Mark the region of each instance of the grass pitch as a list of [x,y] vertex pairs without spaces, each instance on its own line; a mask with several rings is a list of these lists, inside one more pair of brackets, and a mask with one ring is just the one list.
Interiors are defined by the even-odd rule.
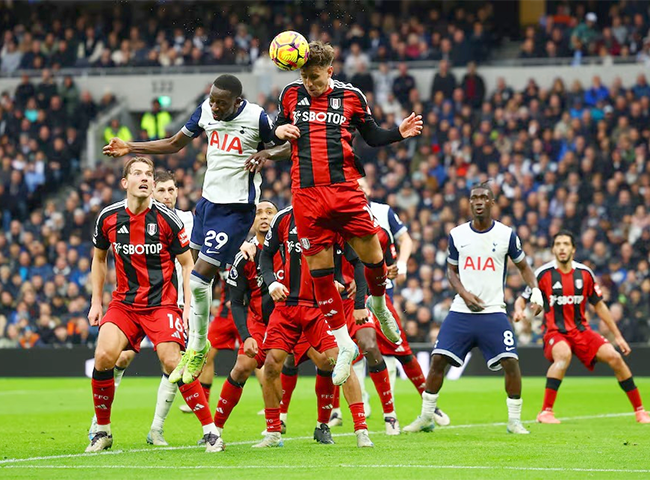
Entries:
[[[202,433],[196,417],[178,411],[182,399],[178,396],[165,426],[165,436],[171,447],[151,447],[144,442],[152,417],[159,378],[130,377],[127,372],[115,398],[112,423],[115,442],[111,453],[82,454],[88,442],[86,434],[93,411],[89,379],[0,379],[0,478],[132,479],[201,478],[235,479],[352,478],[356,480],[375,478],[516,479],[650,478],[650,425],[636,425],[627,399],[613,378],[568,378],[563,382],[555,409],[562,425],[540,425],[533,422],[542,402],[544,378],[524,378],[523,422],[532,431],[530,436],[509,436],[504,428],[507,415],[502,377],[469,377],[445,383],[438,405],[451,416],[452,424],[434,432],[386,437],[380,407],[373,384],[367,380],[373,411],[368,423],[375,449],[357,449],[349,412],[344,409],[344,426],[332,429],[336,445],[315,445],[311,438],[317,417],[313,377],[300,378],[290,409],[284,448],[258,451],[249,447],[260,439],[265,420],[256,414],[262,407],[261,391],[254,378],[249,381],[239,406],[235,410],[224,430],[225,453],[207,454],[194,444]],[[407,425],[420,411],[420,400],[410,382],[397,380],[396,403],[400,424]],[[650,403],[650,378],[636,378],[647,407]],[[222,379],[215,379],[211,402],[214,410]]]

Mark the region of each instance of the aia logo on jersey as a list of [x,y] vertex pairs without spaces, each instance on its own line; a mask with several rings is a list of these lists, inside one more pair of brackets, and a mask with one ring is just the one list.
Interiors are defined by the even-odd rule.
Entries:
[[465,270],[486,271],[487,270],[496,271],[496,269],[494,261],[491,257],[487,257],[487,259],[480,257],[481,256],[475,258],[468,256],[465,261],[463,268]]
[[209,147],[214,147],[225,152],[229,153],[234,151],[239,154],[243,153],[242,143],[239,137],[234,136],[231,138],[228,134],[224,134],[222,139],[219,137],[219,133],[217,131],[213,131],[210,136],[209,143]]

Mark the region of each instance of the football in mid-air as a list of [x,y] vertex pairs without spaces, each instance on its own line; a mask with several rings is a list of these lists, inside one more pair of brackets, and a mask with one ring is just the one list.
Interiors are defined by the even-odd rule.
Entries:
[[273,62],[282,70],[289,71],[300,69],[308,59],[309,55],[309,43],[300,33],[293,31],[285,31],[278,34],[271,42],[269,50],[269,55]]

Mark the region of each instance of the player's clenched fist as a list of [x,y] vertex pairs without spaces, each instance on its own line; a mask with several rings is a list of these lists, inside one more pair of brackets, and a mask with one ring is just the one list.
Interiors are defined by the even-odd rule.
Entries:
[[421,134],[423,126],[423,121],[421,115],[416,115],[413,111],[407,118],[403,120],[399,127],[399,131],[403,138],[407,138],[416,136]]
[[103,312],[102,306],[97,304],[92,304],[88,315],[88,319],[91,326],[98,326]]
[[280,140],[294,140],[300,137],[300,131],[298,127],[294,125],[290,124],[286,124],[277,127],[275,134]]
[[283,284],[279,282],[273,282],[269,287],[269,293],[272,298],[275,302],[284,301],[289,293],[287,287]]
[[253,358],[257,355],[258,351],[258,346],[256,341],[253,337],[249,337],[244,341],[244,345],[243,346],[244,352],[248,357]]
[[126,155],[130,153],[130,149],[127,143],[119,138],[115,137],[110,140],[109,144],[103,147],[103,154],[108,156],[115,157],[120,157]]

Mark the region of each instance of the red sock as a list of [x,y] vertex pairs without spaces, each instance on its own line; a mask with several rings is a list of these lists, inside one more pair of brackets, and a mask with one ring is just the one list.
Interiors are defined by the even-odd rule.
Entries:
[[294,389],[295,390],[298,378],[298,368],[283,367],[281,375],[282,393],[282,398],[280,408],[281,413],[286,414],[288,411],[289,406]]
[[114,377],[113,369],[105,371],[98,371],[94,369],[91,382],[92,387],[94,407],[98,425],[110,425],[111,410],[115,392]]
[[547,377],[544,397],[542,411],[552,411],[557,395],[560,385],[562,380],[557,378]]
[[229,375],[222,388],[215,413],[214,420],[215,425],[220,428],[223,428],[231,413],[234,408],[238,403],[243,393],[243,385],[233,380],[230,375]]
[[339,409],[340,407],[340,388],[339,386],[335,386],[334,395],[332,403],[333,409]]
[[323,371],[318,368],[316,378],[315,387],[317,399],[318,413],[318,424],[325,423],[326,425],[329,421],[332,408],[332,404],[334,396],[334,385],[332,381],[332,372]]
[[267,432],[281,432],[280,408],[265,408],[265,416],[267,427]]
[[403,369],[409,379],[417,389],[420,395],[425,391],[426,379],[423,372],[421,367],[415,356],[411,355],[411,357],[409,361],[402,364]]
[[353,419],[355,432],[359,430],[367,429],[366,419],[364,409],[363,402],[357,402],[359,403],[350,404],[349,407]]
[[627,379],[619,382],[619,384],[626,393],[635,411],[643,410],[643,407],[639,391],[634,382],[633,377]]
[[179,383],[179,389],[186,403],[195,414],[203,426],[213,423],[213,419],[203,390],[198,379],[188,384]]
[[383,296],[386,290],[387,268],[383,259],[380,263],[374,264],[365,264],[364,274],[368,286],[368,290],[371,296]]
[[394,412],[394,404],[389,375],[385,362],[383,359],[380,365],[369,367],[369,374],[374,384],[381,401],[384,415]]
[[204,394],[208,403],[209,404],[211,389],[212,385],[211,383],[209,384],[201,383],[201,386],[204,392]]
[[311,271],[314,288],[314,294],[318,302],[319,306],[329,325],[334,330],[346,326],[346,321],[342,299],[334,283],[334,268],[328,269],[319,269]]

